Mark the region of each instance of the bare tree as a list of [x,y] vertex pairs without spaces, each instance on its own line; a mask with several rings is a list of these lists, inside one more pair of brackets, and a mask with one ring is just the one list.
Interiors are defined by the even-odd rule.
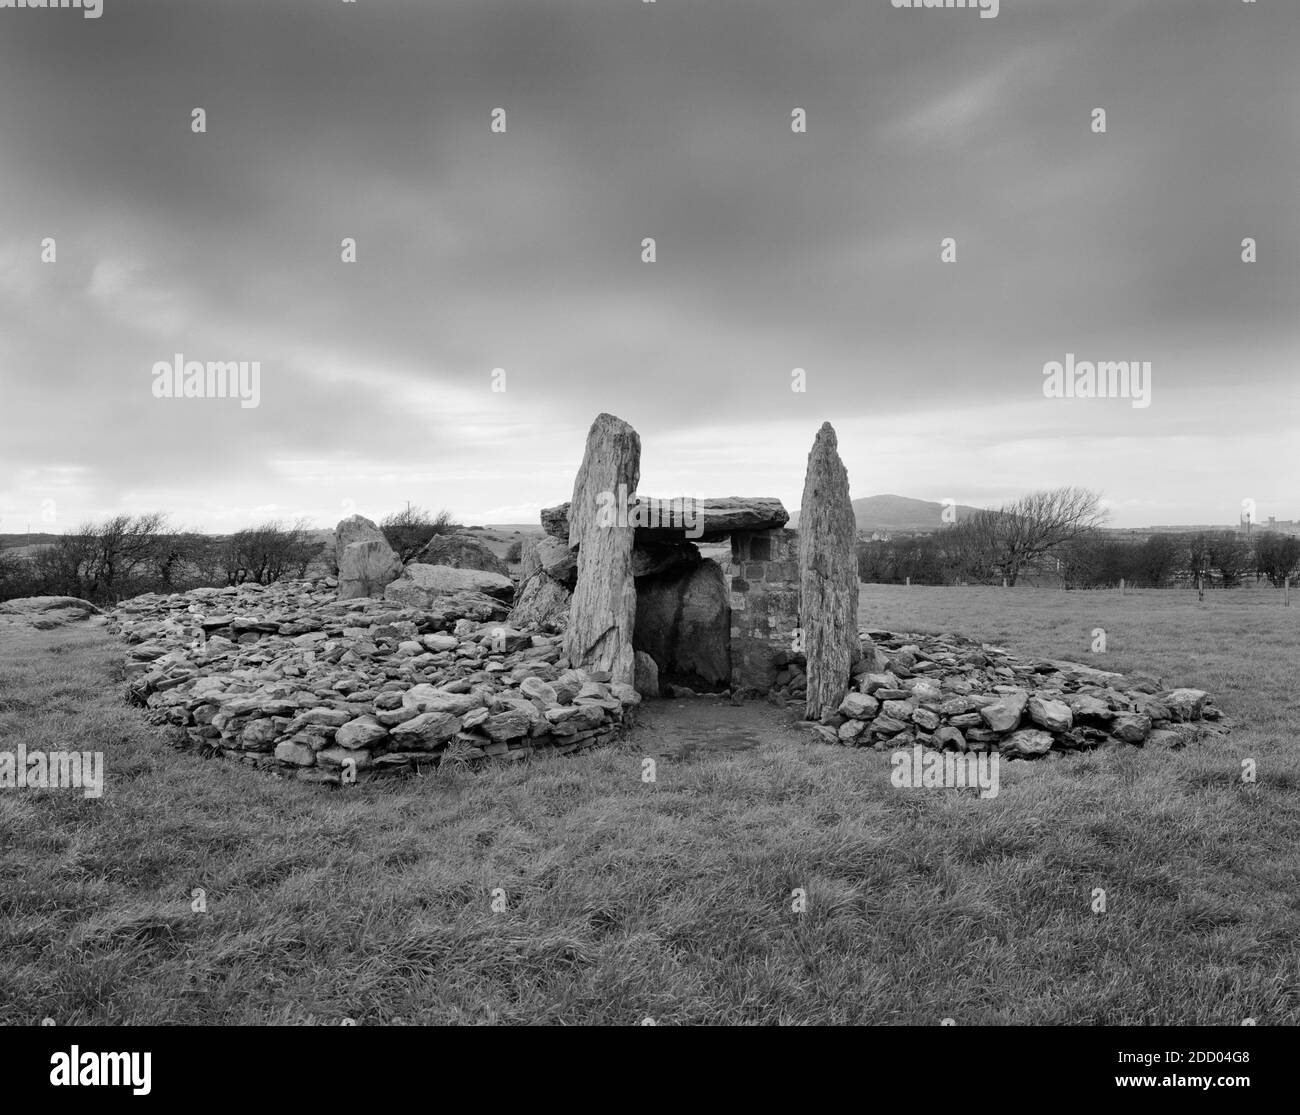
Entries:
[[222,565],[227,583],[233,585],[251,582],[267,585],[288,576],[303,577],[310,563],[321,548],[321,544],[312,542],[306,519],[298,519],[290,528],[275,520],[234,533],[225,541],[222,556]]
[[50,591],[79,595],[97,602],[114,601],[141,590],[150,581],[151,563],[156,562],[160,548],[167,544],[166,515],[157,512],[141,515],[119,515],[99,524],[88,522],[61,536],[50,546],[38,554],[34,563]]
[[418,506],[410,506],[405,510],[389,515],[380,524],[380,528],[388,542],[404,563],[411,561],[435,536],[451,533],[461,528],[460,524],[454,522],[449,511],[444,510],[432,514]]
[[1008,586],[1014,586],[1022,573],[1044,560],[1058,548],[1095,530],[1105,521],[1106,515],[1099,507],[1100,494],[1085,489],[1062,487],[1032,493],[994,510],[978,510],[946,532],[945,540],[952,551],[976,579],[1005,578]]

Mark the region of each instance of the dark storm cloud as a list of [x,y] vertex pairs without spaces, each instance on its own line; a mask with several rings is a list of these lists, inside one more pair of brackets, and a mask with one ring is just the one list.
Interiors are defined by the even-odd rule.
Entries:
[[[1220,3],[1003,3],[997,20],[962,11],[895,11],[886,3],[379,3],[105,3],[105,14],[0,10],[0,368],[6,392],[0,497],[8,521],[58,486],[79,513],[160,504],[215,525],[267,507],[331,516],[345,498],[376,515],[407,497],[493,518],[565,496],[587,424],[599,409],[620,413],[643,432],[648,485],[768,491],[796,501],[808,442],[822,418],[837,422],[857,495],[886,489],[979,503],[1045,483],[1090,483],[1134,507],[1132,521],[1228,518],[1243,495],[1279,502],[1295,435],[1297,108],[1297,12]],[[1094,359],[1148,359],[1156,366],[1153,407],[1043,400],[1040,368],[1070,350]],[[195,359],[262,361],[260,408],[149,396],[150,367],[178,352]],[[1232,438],[1276,459],[1257,473]],[[58,237],[58,266],[38,264],[43,236]],[[1238,262],[1245,235],[1260,237],[1260,263]],[[957,237],[958,263],[938,263],[941,237]],[[359,263],[338,262],[342,237],[358,238]],[[1088,130],[1093,106],[1108,108],[1106,136]],[[192,107],[208,110],[208,134],[190,134]],[[639,262],[643,236],[657,238],[658,263]],[[793,367],[808,370],[807,395],[788,390]],[[508,110],[506,136],[487,128],[495,106]],[[808,135],[790,133],[794,107],[808,110]],[[508,369],[508,391],[490,392],[492,368]]]

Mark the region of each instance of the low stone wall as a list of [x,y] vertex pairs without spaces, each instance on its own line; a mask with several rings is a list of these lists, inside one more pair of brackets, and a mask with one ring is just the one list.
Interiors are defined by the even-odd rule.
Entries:
[[154,722],[175,725],[200,749],[305,781],[340,783],[411,771],[444,761],[516,760],[541,750],[564,753],[612,740],[641,698],[630,686],[611,684],[608,675],[562,668],[560,638],[516,630],[504,625],[505,604],[475,593],[446,596],[435,608],[410,608],[370,597],[338,601],[334,579],[136,597],[113,611],[111,624],[127,643],[129,693]]
[[730,596],[731,622],[730,630],[732,693],[754,695],[771,691],[796,646],[795,637],[799,622],[799,601],[798,532],[787,528],[732,534],[731,558],[725,569]]
[[1099,748],[1155,747],[1177,749],[1202,738],[1225,735],[1229,724],[1207,692],[1189,688],[1166,688],[1160,678],[1124,675],[1077,663],[1022,658],[1000,648],[951,635],[910,635],[874,630],[865,633],[852,687],[836,711],[806,725],[827,742],[892,751],[917,746],[950,751],[996,753],[1007,759],[1034,759]]

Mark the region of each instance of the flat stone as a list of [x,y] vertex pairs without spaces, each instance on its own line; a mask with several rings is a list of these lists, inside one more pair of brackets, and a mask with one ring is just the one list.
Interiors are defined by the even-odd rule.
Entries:
[[1068,705],[1061,701],[1036,694],[1029,699],[1027,707],[1030,718],[1036,724],[1050,731],[1061,732],[1069,730],[1073,725],[1073,716]]
[[1044,755],[1052,748],[1053,736],[1048,732],[1037,729],[1023,729],[1014,732],[1006,739],[1000,742],[999,747],[1000,752],[1009,757],[1033,758]]
[[1028,702],[1028,696],[1024,691],[1018,691],[1007,695],[980,710],[981,716],[990,729],[997,732],[1011,731],[1017,727]]
[[412,563],[406,566],[400,577],[386,586],[383,593],[384,599],[416,607],[431,608],[441,598],[460,593],[477,593],[507,602],[513,598],[514,586],[509,577],[489,571]]
[[335,741],[339,747],[351,749],[364,748],[387,737],[390,730],[369,715],[364,715],[353,720],[338,728],[335,734]]

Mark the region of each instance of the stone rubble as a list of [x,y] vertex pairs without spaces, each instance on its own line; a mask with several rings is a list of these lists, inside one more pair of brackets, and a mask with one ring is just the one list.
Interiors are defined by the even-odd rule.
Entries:
[[506,627],[507,604],[474,590],[450,591],[417,607],[375,597],[338,600],[336,578],[198,590],[172,595],[150,594],[125,601],[111,613],[110,628],[129,644],[126,669],[131,700],[147,708],[152,721],[177,726],[206,754],[218,754],[305,781],[337,783],[417,770],[449,758],[464,760],[519,759],[542,749],[565,753],[612,740],[641,698],[631,686],[614,684],[600,672],[561,668],[562,638]]
[[[836,711],[816,721],[799,721],[825,742],[891,751],[915,745],[966,752],[997,752],[1005,758],[1027,759],[1104,747],[1153,746],[1177,749],[1207,736],[1225,736],[1229,723],[1207,692],[1189,688],[1166,689],[1159,679],[1136,675],[1130,677],[1071,662],[1023,659],[1001,648],[950,635],[897,634],[880,629],[862,632],[862,659],[854,668],[854,685]],[[806,682],[802,655],[781,655],[774,701],[779,704],[803,705]]]

